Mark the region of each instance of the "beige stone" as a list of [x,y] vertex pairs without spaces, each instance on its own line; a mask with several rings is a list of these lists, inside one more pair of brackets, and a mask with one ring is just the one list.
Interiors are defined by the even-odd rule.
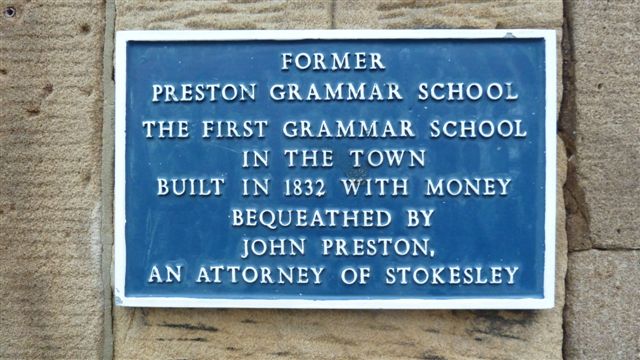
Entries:
[[[130,309],[118,307],[114,309],[115,357],[119,359],[170,358],[271,359],[374,359],[378,358],[393,359],[560,359],[562,350],[562,309],[564,302],[564,277],[566,266],[565,212],[562,191],[566,170],[565,147],[559,142],[558,172],[556,305],[554,309],[541,311],[386,311],[158,309]],[[116,26],[117,30],[192,28],[204,29],[303,28],[350,28],[517,27],[562,28],[562,1],[468,2],[461,3],[435,2],[301,1],[256,3],[250,2],[209,3],[193,2],[132,2],[116,1]]]
[[637,359],[640,354],[640,299],[638,292],[640,288],[640,251],[612,251],[590,250],[570,254],[567,281],[567,291],[565,355],[567,359]]
[[0,359],[93,359],[102,357],[104,299],[101,267],[100,208],[100,163],[102,116],[102,57],[104,4],[93,1],[58,1],[52,3],[18,0],[0,0],[0,11],[12,6],[16,11],[14,18],[0,13]]
[[166,29],[170,30],[191,29],[282,29],[305,28],[310,29],[330,27],[331,2],[327,0],[307,1],[253,1],[249,0],[225,1],[211,1],[207,2],[195,0],[179,1],[134,1],[116,0],[116,30],[149,29]]
[[640,89],[637,85],[640,81],[640,1],[570,1],[568,10],[571,20],[575,67],[576,142],[578,181],[584,192],[586,208],[582,210],[587,214],[591,241],[596,248],[640,248],[640,159],[640,143],[638,139],[640,124]]
[[605,251],[595,250],[576,252],[570,255],[565,316],[565,354],[568,359],[631,359],[640,357],[640,303],[638,299],[640,272],[640,251],[630,249],[640,249],[640,181],[640,143],[637,136],[640,125],[640,91],[637,84],[640,79],[640,42],[637,35],[640,28],[640,1],[599,2],[591,1],[569,1],[566,11],[571,29],[570,38],[573,44],[573,71],[575,79],[572,104],[575,115],[575,155],[571,160],[576,169],[576,174],[571,181],[573,208],[569,212],[581,216],[569,217],[569,223],[577,229],[575,239],[571,239],[571,249],[618,249]]
[[535,28],[562,29],[562,1],[552,0],[546,0],[512,1],[508,0],[488,1],[411,0],[388,1],[384,0],[349,0],[336,2],[334,23],[336,28],[377,28],[400,29],[475,28]]

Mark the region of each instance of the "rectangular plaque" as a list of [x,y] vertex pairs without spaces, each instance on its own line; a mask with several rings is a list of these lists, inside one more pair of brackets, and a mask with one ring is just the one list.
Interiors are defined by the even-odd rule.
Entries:
[[124,306],[192,307],[479,309],[532,309],[552,307],[554,295],[556,156],[556,32],[547,30],[409,30],[317,31],[128,31],[116,33],[115,211],[115,303]]

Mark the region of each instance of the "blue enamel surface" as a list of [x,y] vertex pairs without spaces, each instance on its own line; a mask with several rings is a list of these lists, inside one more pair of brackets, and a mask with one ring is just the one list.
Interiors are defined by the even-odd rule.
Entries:
[[[392,299],[397,298],[543,298],[545,179],[545,59],[543,39],[502,39],[458,40],[371,40],[144,42],[127,43],[126,135],[126,297],[143,296],[218,298]],[[383,229],[343,229],[287,228],[274,231],[261,228],[233,228],[228,220],[231,208],[335,208],[344,209],[385,208],[393,213],[398,221]],[[353,148],[427,149],[427,165],[424,169],[364,168],[357,176],[408,177],[412,183],[409,198],[345,198],[337,179],[354,175],[346,151]],[[282,122],[295,119],[318,120],[352,119],[410,119],[417,134],[416,139],[293,139],[282,136]],[[514,285],[384,285],[384,270],[387,266],[519,266],[517,281]],[[308,83],[381,82],[397,82],[405,100],[390,102],[272,102],[268,89],[274,83],[298,83],[303,88]],[[196,284],[198,268],[220,263],[245,266],[326,266],[322,284],[275,285],[265,284]],[[434,258],[406,257],[328,257],[320,255],[320,238],[324,236],[359,237],[428,237],[436,254]],[[151,103],[152,84],[219,83],[258,83],[256,102]],[[306,71],[280,71],[280,52],[345,52],[380,52],[386,69],[382,71],[318,72]],[[522,119],[527,135],[526,139],[430,139],[428,124],[433,120],[498,119]],[[420,82],[513,83],[520,98],[516,101],[417,101],[417,87]],[[509,196],[424,198],[424,177],[462,177],[487,176],[512,178]],[[241,169],[241,150],[269,149],[277,156],[284,148],[333,149],[335,166],[329,169],[288,169],[283,157],[273,156],[269,169]],[[159,177],[226,177],[223,197],[157,197],[155,180]],[[234,140],[200,139],[200,121],[207,119],[268,119],[266,139]],[[257,236],[307,237],[307,255],[267,257],[240,260],[241,238]],[[186,140],[146,140],[143,120],[183,120],[193,123],[191,137]],[[325,178],[328,194],[322,199],[289,198],[282,195],[281,185],[284,177]],[[274,187],[269,198],[242,198],[240,178],[252,176],[273,178]],[[152,265],[179,264],[185,267],[183,282],[163,285],[147,283]],[[435,208],[431,229],[409,229],[404,226],[401,215],[406,208]],[[367,285],[344,285],[339,282],[339,271],[346,266],[371,266],[372,274]]]

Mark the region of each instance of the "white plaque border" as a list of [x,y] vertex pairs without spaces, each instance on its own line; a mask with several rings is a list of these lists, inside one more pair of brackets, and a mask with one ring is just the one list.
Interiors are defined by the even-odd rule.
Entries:
[[[115,45],[115,153],[114,198],[114,296],[116,306],[139,307],[213,308],[280,308],[303,309],[546,309],[554,307],[555,267],[556,167],[557,68],[556,47],[556,34],[555,30],[528,29],[463,30],[445,30],[178,30],[143,30],[117,31]],[[545,162],[545,241],[543,298],[494,298],[422,299],[418,298],[330,300],[294,299],[251,299],[164,297],[127,297],[125,292],[126,251],[125,240],[125,219],[126,77],[126,46],[128,41],[224,41],[341,39],[345,40],[386,39],[492,39],[497,38],[532,38],[543,39],[545,44]]]

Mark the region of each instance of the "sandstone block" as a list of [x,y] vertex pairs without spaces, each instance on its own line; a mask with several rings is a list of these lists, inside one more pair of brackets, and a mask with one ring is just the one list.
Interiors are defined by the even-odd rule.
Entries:
[[592,244],[598,248],[640,248],[640,180],[640,143],[637,138],[640,125],[640,89],[637,85],[640,80],[640,37],[640,1],[628,1],[601,2],[595,1],[570,1],[568,10],[571,16],[575,67],[576,141],[578,180],[585,193],[585,203]]
[[104,36],[104,4],[92,1],[60,1],[52,2],[4,1],[0,2],[0,11],[10,7],[16,12],[0,15],[0,348],[0,359],[95,359],[102,357],[103,345],[104,299],[101,264],[100,164],[102,115],[102,52]]
[[128,1],[116,0],[116,7],[117,12],[116,21],[116,30],[149,29],[163,30],[200,29],[304,29],[328,28],[331,23],[331,4],[330,0],[310,1],[231,1],[227,2],[217,1],[205,2],[193,0],[175,2],[153,1]]
[[517,1],[501,0],[488,2],[476,1],[463,2],[442,0],[428,1],[404,0],[393,1],[379,0],[364,1],[356,0],[337,1],[336,5],[334,22],[336,28],[430,29],[449,28],[482,28],[486,29],[501,28],[535,28],[562,29],[562,1],[551,0]]
[[640,251],[610,251],[590,250],[570,254],[567,281],[567,298],[565,322],[566,330],[565,347],[567,359],[636,359],[640,353],[640,298],[637,293],[640,286]]

